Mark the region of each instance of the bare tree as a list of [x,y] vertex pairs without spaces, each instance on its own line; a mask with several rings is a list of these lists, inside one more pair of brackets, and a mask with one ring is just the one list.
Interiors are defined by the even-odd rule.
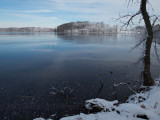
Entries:
[[[143,85],[146,86],[150,86],[154,84],[154,81],[151,76],[150,67],[150,59],[152,43],[154,38],[154,33],[153,28],[155,24],[158,19],[159,18],[155,15],[152,16],[148,14],[147,8],[147,4],[149,4],[149,0],[135,0],[140,6],[139,7],[139,11],[134,14],[130,14],[122,16],[121,16],[116,20],[121,20],[123,18],[127,18],[127,21],[125,22],[123,22],[123,27],[126,26],[128,27],[130,25],[134,25],[133,20],[136,16],[140,15],[139,22],[143,21],[145,25],[147,34],[146,33],[146,38],[139,42],[136,46],[136,47],[143,43],[144,43],[145,47],[144,51],[144,55],[142,59],[144,64],[143,73]],[[134,2],[134,0],[130,0],[129,0],[129,4]]]
[[141,13],[143,17],[147,32],[148,35],[147,36],[145,47],[145,50],[144,63],[143,79],[144,80],[143,84],[147,86],[153,85],[154,83],[154,81],[151,76],[150,69],[150,55],[151,47],[153,39],[153,32],[152,27],[148,13],[146,9],[147,0],[141,0],[141,5],[140,7]]

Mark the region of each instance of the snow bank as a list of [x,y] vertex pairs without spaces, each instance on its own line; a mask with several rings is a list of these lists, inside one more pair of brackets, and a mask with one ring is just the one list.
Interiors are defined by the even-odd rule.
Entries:
[[118,101],[108,101],[101,99],[96,98],[96,99],[87,100],[86,103],[85,107],[89,110],[94,109],[92,108],[96,107],[100,108],[102,112],[99,112],[95,114],[86,114],[80,113],[82,114],[78,115],[63,118],[60,120],[142,120],[146,119],[153,120],[160,120],[160,79],[157,79],[156,81],[156,85],[151,87],[146,87],[145,90],[139,93],[130,96],[126,103],[124,103],[117,105]]
[[117,100],[113,101],[112,102],[97,98],[95,99],[88,100],[84,103],[87,103],[85,105],[86,109],[90,110],[95,109],[96,109],[96,108],[101,110],[102,111],[106,112],[107,111],[111,111],[115,109],[115,105],[119,103],[118,102]]

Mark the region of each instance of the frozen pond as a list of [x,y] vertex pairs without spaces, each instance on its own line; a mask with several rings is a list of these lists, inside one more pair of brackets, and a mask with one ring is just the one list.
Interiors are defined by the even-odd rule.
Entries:
[[[136,65],[134,64],[137,60],[139,56],[139,49],[130,52],[130,50],[138,40],[132,35],[107,35],[103,36],[95,35],[56,35],[52,33],[0,33],[0,114],[0,119],[11,120],[11,119],[20,120],[31,119],[42,116],[48,118],[52,115],[56,114],[55,118],[79,113],[82,109],[85,100],[92,98],[103,98],[109,100],[117,99],[122,102],[126,100],[128,96],[132,93],[127,86],[121,86],[114,88],[113,83],[128,82],[136,90],[134,85],[138,84],[139,76],[137,75],[140,71],[140,64]],[[152,70],[153,78],[158,77],[160,69],[158,64],[153,59]],[[104,85],[102,89],[100,79],[102,79]]]

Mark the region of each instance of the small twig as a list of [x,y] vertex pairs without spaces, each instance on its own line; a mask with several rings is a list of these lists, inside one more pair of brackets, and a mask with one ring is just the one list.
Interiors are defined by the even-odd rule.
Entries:
[[130,90],[134,93],[136,94],[138,92],[136,92],[130,87],[128,83],[120,83],[118,84],[114,84],[115,87],[117,87],[121,85],[127,85]]
[[156,40],[154,40],[155,46],[154,44],[154,49],[156,57],[158,62],[160,63],[160,60],[157,49],[157,45]]
[[50,84],[51,88],[56,91],[60,93],[63,93],[64,95],[64,91],[62,90],[58,90],[58,89],[54,87]]
[[103,86],[103,83],[102,79],[98,74],[97,76],[99,79],[101,86]]
[[153,22],[152,25],[153,28],[155,24],[158,19],[158,17],[156,17]]

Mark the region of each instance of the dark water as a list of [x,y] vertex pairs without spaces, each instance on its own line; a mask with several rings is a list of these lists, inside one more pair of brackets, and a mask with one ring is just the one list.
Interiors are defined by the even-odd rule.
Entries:
[[[103,36],[93,35],[55,35],[51,33],[0,33],[0,120],[30,120],[37,117],[41,117],[58,119],[63,116],[72,115],[81,112],[85,100],[93,98],[103,98],[109,100],[117,99],[121,102],[125,101],[130,94],[133,94],[127,86],[112,87],[114,83],[126,82],[130,83],[133,89],[137,91],[136,87],[139,83],[139,74],[141,70],[140,64],[135,64],[139,55],[139,49],[129,52],[138,40],[132,35],[107,35]],[[159,77],[159,66],[153,58],[152,63],[152,74],[154,78]],[[104,85],[102,89],[100,79],[102,79]]]

